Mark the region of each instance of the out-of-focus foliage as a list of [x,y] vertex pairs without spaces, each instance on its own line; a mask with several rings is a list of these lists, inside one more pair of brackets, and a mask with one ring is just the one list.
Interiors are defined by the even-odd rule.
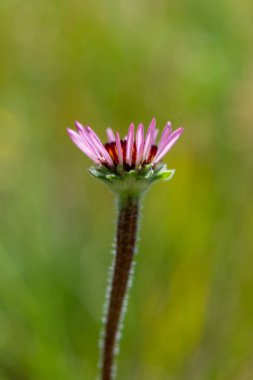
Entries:
[[177,169],[172,182],[156,184],[145,198],[135,282],[132,290],[121,348],[118,377],[122,380],[251,380],[253,376],[253,203],[252,199],[253,147],[253,95],[252,2],[248,0],[234,1],[133,1],[41,1],[0,0],[0,34],[1,54],[0,65],[1,185],[0,302],[0,380],[87,380],[95,378],[98,353],[97,345],[108,267],[111,261],[111,243],[114,233],[115,208],[113,195],[101,184],[87,174],[89,161],[70,141],[64,129],[76,119],[89,124],[105,139],[104,127],[111,126],[124,134],[131,121],[148,123],[154,115],[161,128],[169,117],[175,127],[184,125],[185,133],[166,158],[169,167]]

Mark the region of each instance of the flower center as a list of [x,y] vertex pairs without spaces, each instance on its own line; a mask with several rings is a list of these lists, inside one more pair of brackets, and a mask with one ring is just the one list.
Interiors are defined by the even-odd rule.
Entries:
[[[123,158],[123,166],[126,171],[130,171],[130,170],[135,168],[136,156],[136,143],[133,144],[132,157],[132,164],[131,166],[126,163],[126,147],[127,143],[126,140],[121,140],[121,146]],[[116,142],[106,142],[104,146],[112,159],[115,166],[116,167],[119,163],[118,153],[116,145]],[[155,156],[157,152],[157,146],[152,144],[148,158],[140,164],[143,165],[151,163]],[[104,162],[103,165],[107,166]]]

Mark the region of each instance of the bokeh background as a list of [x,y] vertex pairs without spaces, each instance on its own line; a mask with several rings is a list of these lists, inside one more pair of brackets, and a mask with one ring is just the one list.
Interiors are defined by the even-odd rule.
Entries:
[[119,1],[1,0],[0,9],[0,114],[1,136],[0,147],[1,171],[0,316],[0,380],[93,380],[97,375],[98,341],[108,268],[112,259],[111,246],[115,228],[115,199],[105,186],[88,175],[89,160],[75,148],[66,133],[66,126],[73,126],[74,119],[89,124],[105,139],[105,128],[110,126],[125,134],[131,121],[148,123],[154,115],[160,129],[169,118],[175,128],[184,125],[185,133],[165,159],[169,167],[177,170],[172,182],[156,184],[145,198],[135,279],[130,299],[119,360],[118,378],[122,380],[253,380],[253,177],[253,72],[252,25],[253,3],[249,0],[195,1]]

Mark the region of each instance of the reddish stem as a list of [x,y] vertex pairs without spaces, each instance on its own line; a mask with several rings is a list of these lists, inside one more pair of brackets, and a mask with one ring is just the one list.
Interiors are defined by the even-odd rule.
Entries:
[[112,284],[110,293],[109,304],[106,321],[102,363],[102,380],[111,380],[113,376],[114,357],[116,349],[117,339],[117,334],[119,330],[119,325],[123,317],[124,301],[128,288],[135,249],[138,222],[139,202],[138,198],[134,197],[128,196],[121,203],[119,207],[119,211],[117,227],[116,246],[116,256],[115,260]]

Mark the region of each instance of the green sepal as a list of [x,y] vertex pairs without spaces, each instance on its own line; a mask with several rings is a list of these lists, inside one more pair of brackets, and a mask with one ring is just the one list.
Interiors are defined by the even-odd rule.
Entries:
[[166,169],[168,168],[164,165],[163,167],[156,171],[154,173],[151,179],[151,182],[158,180],[168,181],[168,180],[172,179],[173,176],[175,172],[175,169]]
[[152,164],[143,165],[129,171],[124,170],[123,166],[118,165],[115,169],[110,169],[104,166],[98,166],[89,168],[89,173],[95,177],[105,182],[110,187],[113,192],[124,194],[130,194],[139,196],[147,190],[151,184],[158,180],[162,180],[166,181],[171,179],[175,171],[174,169],[167,169],[167,165],[160,163],[152,167]]

